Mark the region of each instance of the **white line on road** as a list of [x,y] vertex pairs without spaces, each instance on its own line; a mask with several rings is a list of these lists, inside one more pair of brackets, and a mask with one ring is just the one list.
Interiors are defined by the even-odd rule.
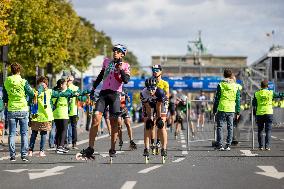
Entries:
[[181,140],[181,143],[186,143],[186,141],[185,140]]
[[182,161],[186,158],[179,158],[177,159],[171,162],[176,163],[177,163]]
[[189,141],[189,143],[202,142],[207,141],[211,141],[215,139],[206,139],[204,140],[197,140]]
[[259,154],[254,154],[249,150],[240,150],[243,154],[240,155],[247,156],[256,156]]
[[186,145],[183,144],[181,147],[184,148],[186,148]]
[[279,139],[282,141],[284,141],[284,139]]
[[188,153],[188,151],[182,151],[183,156],[184,155],[187,155]]
[[274,136],[270,136],[272,137],[271,138],[276,139],[278,138]]
[[[77,146],[78,145],[84,144],[89,142],[89,139],[87,139],[77,142]],[[109,137],[109,135],[107,134],[100,136],[95,139],[98,140],[100,139]],[[131,128],[134,129],[140,127],[144,125],[144,123],[140,123],[142,124],[139,124]],[[126,131],[126,128],[125,128],[123,129],[122,130],[122,131]]]
[[254,173],[258,174],[274,178],[278,179],[282,179],[284,176],[284,172],[280,172],[273,166],[256,166],[259,168],[263,170],[265,172],[256,172]]
[[126,181],[120,189],[131,189],[136,185],[137,181]]
[[150,167],[142,170],[137,173],[141,173],[144,174],[156,169],[161,167],[163,165],[157,165]]

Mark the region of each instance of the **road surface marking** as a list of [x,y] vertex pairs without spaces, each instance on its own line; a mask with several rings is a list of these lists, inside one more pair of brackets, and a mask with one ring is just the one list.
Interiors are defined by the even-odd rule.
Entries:
[[254,173],[258,174],[274,178],[278,179],[282,179],[284,176],[284,172],[278,172],[278,170],[273,166],[256,166],[259,168],[263,170],[265,172],[256,172]]
[[157,165],[150,167],[142,170],[137,173],[141,173],[144,174],[156,169],[161,167],[163,165]]
[[182,151],[183,156],[184,155],[187,155],[188,153],[188,151]]
[[27,169],[17,169],[13,170],[5,170],[3,171],[14,173],[18,173],[23,172],[29,170]]
[[[87,139],[77,142],[77,145],[81,145],[89,142],[89,139]],[[109,134],[107,134],[97,137],[96,136],[96,140],[97,140],[109,137]],[[140,123],[142,124],[139,124],[131,128],[134,129],[140,127],[144,125],[144,123]],[[122,128],[122,131],[126,131],[127,129],[128,128],[124,128],[123,130]]]
[[279,139],[282,141],[284,141],[284,139]]
[[[95,154],[101,155],[101,156],[105,158],[105,157],[109,157],[109,152],[96,152]],[[116,151],[116,154],[119,154],[125,152],[123,151]]]
[[132,188],[136,185],[137,181],[126,181],[120,189],[134,189]]
[[32,180],[45,177],[58,175],[63,174],[65,173],[61,172],[58,172],[72,167],[74,166],[56,166],[56,167],[49,169],[23,169],[7,170],[3,170],[5,171],[15,173],[20,173],[26,171],[31,172],[33,173],[28,173],[29,175],[29,179]]
[[189,143],[202,142],[207,141],[211,141],[215,139],[206,139],[204,140],[197,140],[189,141]]
[[179,158],[173,161],[171,162],[177,163],[182,161],[186,158]]
[[183,144],[181,147],[184,148],[186,148],[186,145]]
[[186,143],[186,141],[185,140],[181,140],[181,143]]
[[240,150],[243,154],[240,155],[247,156],[256,156],[259,154],[254,154],[249,150]]
[[271,138],[276,139],[278,138],[274,136],[270,136],[272,137]]

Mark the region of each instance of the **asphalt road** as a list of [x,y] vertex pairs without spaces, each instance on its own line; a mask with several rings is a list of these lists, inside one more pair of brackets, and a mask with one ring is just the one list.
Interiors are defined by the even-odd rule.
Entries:
[[[144,147],[143,142],[143,126],[135,123],[134,134],[135,140],[138,144],[138,149],[134,151],[129,151],[127,133],[124,131],[125,144],[114,160],[113,164],[109,164],[108,150],[110,145],[110,138],[106,135],[99,136],[96,145],[96,160],[92,161],[79,161],[75,160],[75,154],[80,150],[75,150],[63,155],[59,155],[52,151],[47,151],[47,157],[42,158],[38,157],[37,153],[31,158],[29,162],[24,162],[18,157],[16,162],[10,162],[6,146],[0,152],[0,189],[9,188],[42,188],[46,189],[55,188],[67,189],[80,188],[100,188],[115,189],[119,188],[128,189],[132,188],[139,189],[151,188],[160,189],[186,188],[235,189],[245,188],[272,189],[284,188],[284,127],[273,128],[272,137],[273,135],[271,151],[260,151],[251,149],[251,133],[248,127],[242,126],[241,135],[241,142],[239,146],[233,147],[231,151],[215,151],[211,146],[213,137],[212,124],[207,124],[204,131],[199,131],[194,141],[190,136],[190,150],[187,150],[186,143],[186,131],[175,140],[173,134],[168,130],[169,136],[168,158],[165,164],[161,164],[161,157],[151,155],[149,164],[144,164],[144,158],[142,155]],[[87,147],[87,143],[88,133],[80,130],[79,139],[79,148],[83,148]]]

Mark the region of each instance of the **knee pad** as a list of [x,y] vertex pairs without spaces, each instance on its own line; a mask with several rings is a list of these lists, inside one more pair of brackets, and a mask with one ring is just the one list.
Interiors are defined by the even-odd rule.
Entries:
[[158,128],[158,129],[162,129],[164,127],[164,123],[161,117],[160,117],[156,120],[156,124]]
[[146,130],[151,130],[153,128],[154,124],[154,122],[150,119],[149,118],[146,122]]

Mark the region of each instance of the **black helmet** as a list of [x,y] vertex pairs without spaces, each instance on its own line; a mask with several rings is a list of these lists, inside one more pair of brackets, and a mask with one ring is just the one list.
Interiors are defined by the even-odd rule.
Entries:
[[153,77],[149,78],[148,77],[145,81],[145,86],[148,88],[152,88],[157,86],[157,79]]

